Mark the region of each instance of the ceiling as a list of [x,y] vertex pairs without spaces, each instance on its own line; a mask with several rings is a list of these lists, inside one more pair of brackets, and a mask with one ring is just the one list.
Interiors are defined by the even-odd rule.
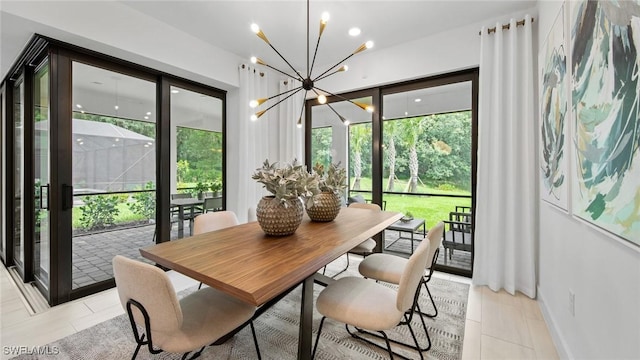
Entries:
[[[327,10],[331,15],[320,44],[313,74],[318,74],[342,60],[368,39],[376,42],[372,52],[474,23],[490,26],[495,19],[507,20],[506,15],[535,7],[536,1],[515,0],[495,1],[461,1],[457,0],[435,1],[361,1],[347,0],[337,1],[315,0],[309,2],[310,34],[310,53],[312,57],[317,38],[321,13]],[[292,72],[273,50],[249,29],[253,22],[259,25],[272,44],[298,71],[305,72],[307,67],[306,47],[307,43],[307,2],[302,0],[272,1],[217,0],[201,1],[166,1],[147,0],[116,2],[228,52],[247,60],[252,56],[258,56],[270,64],[288,73]],[[153,106],[154,92],[147,89],[148,85],[139,80],[133,81],[124,76],[116,78],[104,70],[87,68],[75,79],[83,79],[73,86],[78,88],[76,102],[85,105],[87,110],[105,114],[113,113],[113,104],[103,99],[120,97],[120,112],[128,117],[141,119]],[[404,94],[384,105],[386,118],[400,117],[407,111],[412,114],[424,114],[443,109],[430,109],[428,104],[441,103],[433,92],[448,93],[448,97],[457,97],[451,93],[452,89],[459,91],[460,99],[468,97],[468,86],[455,88],[440,87],[430,90],[431,94]],[[175,106],[182,109],[185,126],[199,127],[204,113],[208,111],[211,118],[220,119],[220,106],[203,107],[213,110],[202,110],[201,99],[197,96],[188,96],[184,103]],[[348,29],[358,26],[363,32],[357,37],[348,36]],[[411,103],[417,97],[433,100],[421,104]],[[2,27],[12,32],[29,31],[26,27],[21,29]],[[465,107],[462,100],[460,104],[446,105],[457,109]],[[126,101],[130,101],[131,109],[127,114]],[[97,96],[94,91],[109,93]],[[147,121],[155,121],[152,113]],[[21,37],[10,35],[9,39]]]
[[[460,1],[456,0],[436,1],[328,1],[318,0],[309,2],[310,53],[312,58],[317,38],[321,14],[326,10],[331,16],[323,35],[318,52],[314,74],[318,74],[346,57],[365,41],[371,40],[375,42],[374,50],[390,47],[469,24],[481,22],[535,6],[536,1],[515,0],[491,1]],[[307,17],[306,2],[299,0],[277,1],[237,1],[122,1],[121,3],[204,41],[248,60],[252,56],[257,56],[276,68],[290,72],[290,68],[260,39],[249,29],[252,23],[258,24],[274,47],[300,72],[306,71]],[[348,36],[348,30],[352,27],[359,27],[362,32],[358,37]]]

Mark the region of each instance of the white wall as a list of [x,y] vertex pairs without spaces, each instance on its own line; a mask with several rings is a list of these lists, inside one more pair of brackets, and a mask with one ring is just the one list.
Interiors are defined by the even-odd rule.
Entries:
[[[570,358],[599,358],[603,359],[640,358],[640,249],[593,227],[542,201],[540,205],[539,276],[538,293],[542,308],[560,354]],[[539,1],[539,35],[540,49],[562,5],[560,1]],[[575,292],[575,317],[569,311],[569,290]]]
[[[0,70],[3,78],[15,59],[7,58],[6,54],[20,52],[30,37],[24,38],[24,33],[15,31],[19,28],[26,28],[33,32],[150,67],[226,90],[238,86],[238,77],[237,66],[242,59],[230,53],[212,46],[186,33],[178,31],[174,28],[162,22],[149,17],[119,2],[85,1],[54,2],[50,1],[2,1],[2,20],[1,37],[3,54]],[[21,47],[17,49],[7,49],[8,44]]]

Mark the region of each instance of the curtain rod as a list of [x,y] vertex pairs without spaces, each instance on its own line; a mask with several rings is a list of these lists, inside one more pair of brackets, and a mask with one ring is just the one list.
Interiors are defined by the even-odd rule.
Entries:
[[[487,29],[487,34],[489,34],[489,35],[496,32],[497,28],[496,27],[492,27]],[[523,19],[521,20],[516,22],[516,27],[519,26],[524,26],[525,24],[525,19]],[[510,29],[510,23],[508,24],[503,24],[501,27],[502,30],[506,30]],[[532,16],[531,20],[532,24],[534,22],[534,18]],[[482,35],[482,31],[479,31],[478,35]]]

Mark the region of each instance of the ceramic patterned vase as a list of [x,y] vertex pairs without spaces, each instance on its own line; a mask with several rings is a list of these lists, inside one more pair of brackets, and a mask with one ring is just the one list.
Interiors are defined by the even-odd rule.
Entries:
[[275,236],[284,236],[293,234],[296,230],[302,221],[304,211],[304,207],[300,198],[296,199],[288,200],[286,207],[278,201],[274,201],[274,196],[264,196],[259,202],[256,209],[256,216],[258,222],[265,234]]
[[307,214],[312,221],[325,222],[333,221],[339,213],[341,206],[341,200],[334,192],[322,192],[314,197],[314,202],[313,206],[306,208]]

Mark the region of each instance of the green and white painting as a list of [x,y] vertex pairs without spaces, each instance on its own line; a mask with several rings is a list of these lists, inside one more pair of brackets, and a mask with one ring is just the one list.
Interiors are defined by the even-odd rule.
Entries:
[[640,79],[638,51],[640,47],[640,0],[628,1],[591,1],[571,2],[571,39],[572,103],[574,118],[574,154],[572,162],[575,170],[572,185],[572,209],[574,214],[635,244],[640,246],[640,134],[639,105]]
[[541,190],[541,198],[567,211],[568,194],[567,187],[567,167],[565,139],[567,133],[568,117],[568,84],[567,59],[565,50],[564,21],[563,11],[561,10],[554,23],[539,56],[541,92],[540,96],[541,136],[540,150]]

